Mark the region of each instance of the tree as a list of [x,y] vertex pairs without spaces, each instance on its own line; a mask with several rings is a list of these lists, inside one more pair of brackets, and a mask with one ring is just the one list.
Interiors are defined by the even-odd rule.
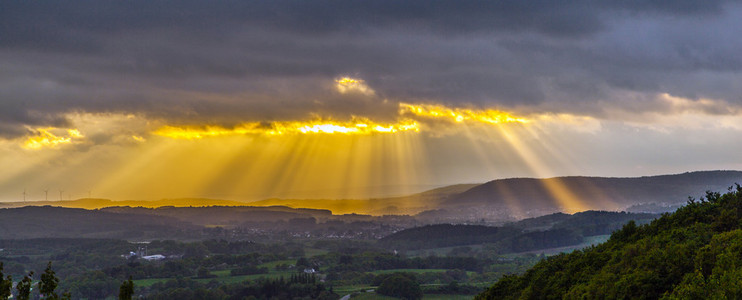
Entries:
[[7,279],[3,273],[3,264],[4,263],[0,262],[0,299],[5,300],[9,298],[10,298],[10,291],[13,286],[13,279],[8,275]]
[[389,277],[382,282],[377,290],[378,294],[407,299],[412,300],[422,299],[423,293],[418,282],[415,281],[406,276],[397,274]]
[[23,278],[16,286],[16,288],[18,292],[18,300],[29,300],[30,296],[31,289],[32,283],[32,277],[34,273],[33,270],[23,277]]
[[58,285],[59,281],[51,267],[51,260],[47,266],[43,274],[41,274],[40,282],[38,283],[39,289],[40,294],[42,295],[43,299],[49,299],[56,300],[60,298],[54,291]]
[[0,262],[0,298],[1,300],[5,300],[9,298],[11,296],[12,280],[11,276],[9,274],[6,279],[3,273],[3,264],[4,263]]
[[311,265],[310,264],[307,258],[303,257],[302,257],[298,259],[296,263],[296,268],[300,270],[303,268],[307,268]]
[[119,290],[119,294],[118,299],[121,300],[131,300],[134,292],[134,284],[132,280],[132,279],[131,275],[128,280],[123,282],[120,287]]
[[206,267],[202,266],[197,269],[197,278],[208,278],[212,277],[212,275],[211,273]]

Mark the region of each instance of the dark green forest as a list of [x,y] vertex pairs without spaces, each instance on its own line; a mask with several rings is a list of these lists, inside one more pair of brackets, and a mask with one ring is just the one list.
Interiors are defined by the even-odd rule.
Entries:
[[523,274],[505,276],[485,292],[477,296],[476,299],[707,299],[742,299],[742,187],[738,185],[724,195],[714,192],[709,192],[698,200],[690,198],[685,206],[670,214],[666,214],[646,225],[638,225],[634,222],[630,222],[614,233],[606,243],[569,253],[553,256],[540,262]]

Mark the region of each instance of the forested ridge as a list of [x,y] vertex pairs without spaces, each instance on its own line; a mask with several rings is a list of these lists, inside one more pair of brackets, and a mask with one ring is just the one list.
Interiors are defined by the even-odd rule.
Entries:
[[602,244],[567,254],[556,255],[540,262],[522,275],[507,275],[475,299],[704,299],[742,299],[742,188],[738,185],[725,194],[709,192],[699,200],[689,199],[686,205],[671,214],[666,214],[646,225],[637,226],[633,220],[614,233],[608,241]]
[[642,224],[654,219],[660,215],[653,214],[642,214],[619,212],[593,211],[587,211],[571,215],[562,213],[558,213],[539,217],[526,219],[499,227],[474,225],[434,224],[402,230],[378,240],[380,245],[397,249],[422,249],[481,244],[489,244],[496,247],[501,253],[510,253],[576,245],[582,242],[586,236],[606,235],[618,229],[628,221],[633,220]]

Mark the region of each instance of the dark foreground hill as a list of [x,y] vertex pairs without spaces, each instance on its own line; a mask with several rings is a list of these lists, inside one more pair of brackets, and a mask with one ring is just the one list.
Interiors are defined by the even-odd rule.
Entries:
[[441,207],[452,210],[463,208],[487,207],[489,212],[498,212],[504,215],[527,217],[543,215],[560,211],[611,210],[619,211],[624,210],[632,211],[659,212],[671,211],[683,204],[688,197],[700,195],[709,190],[719,192],[725,191],[727,187],[737,182],[742,182],[742,171],[703,171],[682,174],[628,178],[585,177],[578,176],[550,178],[546,179],[518,178],[496,180],[474,187],[443,202]]
[[699,201],[688,201],[687,205],[646,225],[638,226],[632,221],[613,234],[607,242],[584,250],[555,256],[542,261],[522,275],[513,275],[504,277],[475,299],[712,299],[742,299],[742,187],[738,186],[728,194],[709,193]]

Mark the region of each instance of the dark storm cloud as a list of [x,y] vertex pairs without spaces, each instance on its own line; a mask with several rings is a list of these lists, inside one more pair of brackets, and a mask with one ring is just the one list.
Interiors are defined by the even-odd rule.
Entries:
[[[742,11],[738,3],[719,1],[501,1],[479,2],[445,1],[86,1],[80,2],[8,1],[0,3],[0,136],[24,135],[26,126],[64,126],[64,112],[131,113],[178,122],[236,123],[244,120],[306,118],[312,113],[338,116],[361,115],[390,118],[396,110],[394,102],[413,100],[537,110],[542,109],[600,115],[613,108],[634,111],[665,109],[653,102],[654,94],[665,93],[693,99],[707,97],[740,104],[741,41],[736,36],[742,22]],[[340,75],[364,78],[377,95],[341,95],[333,90],[332,80]]]

